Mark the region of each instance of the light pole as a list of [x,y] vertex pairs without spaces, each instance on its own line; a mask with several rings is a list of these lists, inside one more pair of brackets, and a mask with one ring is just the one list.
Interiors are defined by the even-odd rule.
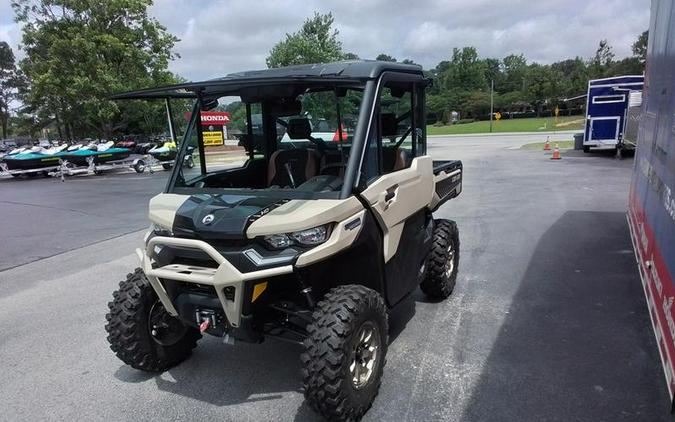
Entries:
[[494,132],[493,131],[493,104],[494,81],[492,78],[491,82],[490,101],[490,133]]

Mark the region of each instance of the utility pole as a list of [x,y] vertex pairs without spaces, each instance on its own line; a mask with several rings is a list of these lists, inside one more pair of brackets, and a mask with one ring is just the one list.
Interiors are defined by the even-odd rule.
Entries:
[[494,132],[493,131],[493,108],[494,104],[493,100],[494,86],[494,81],[492,78],[491,82],[490,101],[490,133]]

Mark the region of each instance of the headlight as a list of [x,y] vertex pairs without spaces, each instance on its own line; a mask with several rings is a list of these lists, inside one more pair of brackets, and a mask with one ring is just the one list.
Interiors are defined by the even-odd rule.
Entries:
[[326,225],[317,227],[301,231],[291,233],[291,237],[299,244],[307,246],[311,246],[319,244],[326,241],[328,231]]
[[264,236],[264,239],[267,244],[273,248],[278,249],[282,249],[295,244],[303,246],[314,246],[322,243],[327,240],[329,233],[329,226],[327,225],[320,226],[295,232],[284,234],[277,234]]
[[280,249],[285,248],[293,244],[292,240],[288,235],[284,234],[276,234],[274,235],[265,236],[264,239],[270,246],[276,249]]

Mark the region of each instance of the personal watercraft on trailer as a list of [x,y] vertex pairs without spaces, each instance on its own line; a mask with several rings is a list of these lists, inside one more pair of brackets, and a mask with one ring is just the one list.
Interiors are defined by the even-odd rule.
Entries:
[[11,153],[3,158],[3,162],[6,166],[8,170],[27,170],[40,169],[57,166],[59,165],[59,160],[65,157],[64,150],[69,146],[65,144],[57,147],[47,148],[34,147],[15,153]]
[[104,144],[83,146],[78,149],[73,151],[69,151],[64,154],[64,159],[76,166],[85,166],[89,165],[89,159],[93,159],[93,164],[99,164],[112,161],[122,160],[130,156],[131,150],[124,148],[115,148],[113,142],[108,142]]
[[176,147],[176,143],[172,141],[167,141],[160,146],[156,146],[150,149],[148,152],[151,156],[160,161],[164,161],[171,160],[175,159],[177,150]]

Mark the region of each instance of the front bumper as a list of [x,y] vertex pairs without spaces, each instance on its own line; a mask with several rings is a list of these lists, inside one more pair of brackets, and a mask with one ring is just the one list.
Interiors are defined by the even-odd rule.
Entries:
[[[212,286],[215,290],[229,324],[233,327],[239,327],[241,323],[241,315],[244,297],[243,298],[244,285],[246,281],[264,279],[293,272],[293,265],[288,265],[243,273],[234,266],[213,247],[204,241],[192,239],[155,236],[148,240],[145,250],[137,249],[136,251],[141,263],[141,267],[166,310],[174,316],[178,316],[177,310],[162,283],[162,279]],[[173,264],[158,267],[155,259],[156,247],[165,246],[201,250],[217,263],[218,267],[214,268],[191,265]],[[234,288],[233,299],[228,299],[223,291],[229,287]]]

